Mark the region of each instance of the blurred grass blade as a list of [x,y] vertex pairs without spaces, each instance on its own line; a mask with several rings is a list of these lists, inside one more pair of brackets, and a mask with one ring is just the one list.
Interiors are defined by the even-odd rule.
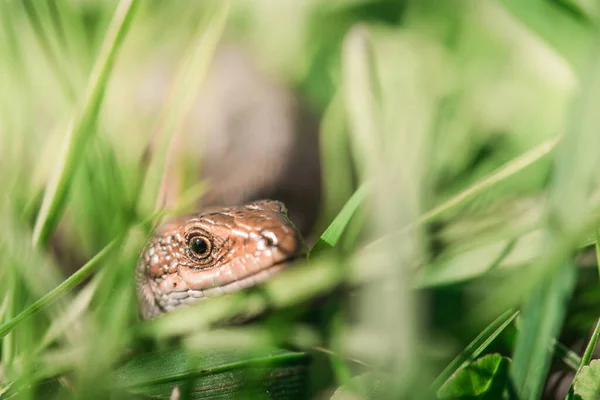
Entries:
[[564,12],[556,3],[543,0],[524,1],[520,0],[499,0],[505,9],[518,18],[527,27],[536,33],[576,69],[580,68],[585,62],[592,43],[590,39],[592,31],[591,24],[577,18],[571,13]]
[[36,246],[45,244],[59,220],[62,214],[70,186],[76,171],[85,154],[86,144],[95,131],[95,126],[108,81],[116,55],[124,39],[132,19],[137,0],[121,0],[115,12],[88,83],[87,94],[80,111],[71,122],[63,138],[61,150],[57,156],[55,165],[47,185],[41,208],[36,220],[33,236],[33,245]]
[[215,2],[217,8],[209,13],[205,22],[201,23],[193,41],[179,68],[176,78],[158,123],[157,129],[150,148],[151,159],[146,173],[140,200],[141,210],[140,215],[144,216],[149,215],[158,208],[163,207],[165,189],[169,178],[170,164],[174,159],[178,133],[180,133],[185,120],[191,109],[208,72],[215,51],[225,28],[229,13],[230,1]]
[[62,313],[55,318],[35,351],[41,351],[51,344],[55,340],[67,329],[81,319],[91,302],[96,290],[97,290],[101,281],[104,277],[104,270],[94,275],[90,283],[88,284],[80,291],[77,294]]
[[[17,292],[19,289],[17,280],[15,276],[16,274],[7,267],[2,278],[4,285],[4,297],[0,306],[0,324],[10,321],[13,317],[15,312],[15,305],[17,297]],[[1,345],[1,355],[0,362],[5,365],[10,365],[13,361],[15,353],[15,346],[16,346],[14,334],[12,332],[3,338]],[[6,257],[1,261],[4,265],[6,262]]]
[[8,49],[8,56],[13,62],[9,63],[9,64],[21,79],[25,89],[29,89],[29,79],[27,79],[27,72],[23,54],[23,50],[19,44],[17,39],[17,35],[11,15],[14,11],[14,5],[6,1],[1,3],[0,4],[0,11],[1,23]]
[[565,365],[576,371],[581,363],[582,359],[579,355],[569,348],[558,341],[554,339],[552,348],[554,353],[557,359],[561,360]]
[[[509,256],[518,242],[514,239],[496,243],[486,246],[482,246],[473,250],[464,252],[448,258],[424,265],[420,270],[416,280],[416,287],[421,289],[429,287],[440,286],[454,284],[481,276],[501,266],[505,259]],[[485,251],[486,257],[481,257],[482,247]]]
[[578,237],[582,228],[590,223],[590,214],[589,197],[593,182],[596,178],[598,161],[597,150],[600,145],[600,115],[597,111],[600,100],[600,30],[594,38],[595,46],[588,68],[581,77],[581,91],[573,107],[566,133],[556,154],[554,179],[550,188],[548,216],[548,234],[546,248],[550,251],[556,248],[560,249],[556,257],[539,265],[534,265],[533,271],[539,273],[532,278],[534,286],[522,309],[523,323],[517,338],[511,373],[518,395],[524,399],[535,399],[539,397],[551,361],[551,344],[560,331],[568,302],[575,284],[576,268],[570,259],[570,252],[576,244],[572,239]]
[[95,256],[77,271],[61,283],[54,289],[32,304],[20,313],[10,320],[0,325],[0,339],[11,331],[28,317],[44,309],[53,303],[57,299],[74,287],[84,279],[109,255],[112,250],[120,244],[122,238],[116,238]]
[[368,183],[363,183],[350,198],[336,217],[314,245],[310,252],[310,258],[329,248],[332,248],[336,246],[345,229],[352,218],[356,211],[363,202],[370,190],[370,187]]
[[390,239],[395,240],[396,235],[402,235],[408,232],[416,226],[435,221],[443,215],[460,206],[464,206],[468,201],[472,200],[482,193],[525,169],[552,152],[561,140],[561,136],[557,136],[542,143],[530,150],[511,160],[484,177],[474,184],[461,192],[453,196],[438,206],[426,212],[419,217],[417,223],[407,225],[398,232],[391,235],[387,235],[380,238],[371,243],[371,245],[378,245]]
[[208,185],[206,181],[199,181],[199,182],[187,188],[181,195],[177,200],[177,202],[171,207],[164,209],[166,215],[174,215],[183,213],[187,212],[191,212],[195,211],[199,200],[205,193]]
[[459,370],[463,368],[480,355],[493,341],[496,337],[500,335],[507,326],[515,319],[519,312],[512,310],[508,310],[491,323],[444,369],[431,385],[431,389],[437,391],[441,386],[445,382],[454,374]]
[[22,3],[30,23],[34,31],[36,37],[44,53],[49,64],[52,68],[58,79],[68,99],[73,102],[75,101],[76,95],[73,85],[66,73],[65,69],[61,67],[59,60],[61,60],[53,49],[47,33],[44,27],[37,8],[43,3],[41,1],[23,0]]
[[369,372],[368,372],[352,377],[344,384],[338,387],[329,399],[330,400],[367,399],[373,399],[388,398],[386,395],[386,387],[389,386],[389,381],[391,380],[391,376],[383,373]]
[[586,22],[592,22],[597,21],[600,14],[600,4],[598,1],[590,0],[565,0],[562,4],[568,11],[581,18]]
[[[69,49],[66,36],[64,27],[60,12],[60,8],[57,3],[57,0],[46,0],[46,4],[48,8],[52,24],[56,33],[56,35],[64,53],[68,53]],[[64,6],[64,2],[60,2],[60,6]]]
[[535,287],[533,292],[522,308],[522,321],[516,343],[513,362],[511,366],[511,374],[515,388],[523,399],[538,399],[544,383],[551,357],[552,342],[559,332],[565,313],[566,305],[572,291],[575,281],[575,268],[571,263],[567,262],[562,265],[552,274],[546,277]]
[[322,182],[323,197],[320,220],[317,225],[316,232],[321,232],[339,212],[353,193],[352,161],[350,157],[350,146],[346,119],[345,114],[343,93],[340,89],[334,96],[324,113],[320,127],[319,141],[320,145],[321,166],[323,183]]
[[344,337],[345,322],[343,313],[339,311],[333,315],[330,322],[329,333],[330,340],[329,344],[332,350],[329,354],[329,358],[333,372],[336,378],[336,384],[341,385],[346,385],[350,387],[350,389],[356,389],[356,385],[353,385],[352,380],[352,373],[351,369],[342,355],[345,353],[342,341]]
[[351,147],[361,182],[365,181],[370,177],[376,176],[381,161],[382,149],[382,134],[381,119],[376,92],[377,85],[374,81],[374,74],[372,66],[371,50],[369,42],[369,34],[366,27],[358,25],[352,28],[344,40],[343,59],[343,87],[347,116],[350,128],[350,139]]
[[[369,28],[357,23],[345,36],[342,53],[343,88],[345,96],[353,155],[361,183],[369,182],[373,187],[368,217],[371,229],[379,235],[386,235],[415,222],[420,214],[423,190],[426,186],[423,161],[429,159],[427,143],[429,139],[428,118],[433,106],[423,95],[431,90],[421,73],[424,60],[406,51],[406,42],[400,33]],[[388,389],[393,397],[406,397],[412,390],[412,385],[419,385],[416,380],[425,379],[427,372],[421,366],[422,359],[416,352],[422,328],[419,294],[412,290],[414,276],[411,267],[419,259],[423,248],[420,233],[414,230],[407,234],[404,244],[387,247],[380,255],[381,266],[387,270],[387,279],[378,287],[372,286],[363,288],[358,298],[360,302],[358,319],[365,330],[376,332],[380,337],[379,344],[387,350],[374,355],[378,362],[389,364],[396,379]],[[385,303],[385,308],[376,313],[371,311]],[[406,64],[419,67],[403,69],[399,67]],[[413,120],[408,124],[405,117]],[[413,64],[415,56],[418,60]]]
[[520,172],[544,157],[556,147],[562,136],[558,136],[544,142],[501,166],[468,188],[457,194],[433,209],[423,214],[419,219],[419,223],[423,223],[432,221],[438,218],[445,213],[472,199],[501,182]]
[[139,356],[124,365],[114,375],[114,385],[131,393],[153,397],[160,395],[162,399],[168,397],[174,385],[183,384],[191,379],[194,393],[201,393],[203,398],[257,398],[266,391],[270,398],[285,399],[307,398],[308,358],[305,353],[269,348],[251,350],[219,352],[220,351],[203,351],[191,354],[180,350]]

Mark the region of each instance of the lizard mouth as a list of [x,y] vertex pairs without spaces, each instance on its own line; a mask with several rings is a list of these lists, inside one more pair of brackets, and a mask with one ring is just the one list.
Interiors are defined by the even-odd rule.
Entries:
[[[208,299],[217,297],[251,288],[259,285],[263,283],[279,272],[290,267],[298,261],[305,258],[306,254],[300,254],[288,257],[250,274],[217,286],[209,286],[202,288],[195,288],[190,284],[184,285],[179,290],[175,289],[168,292],[163,292],[156,296],[157,305],[163,310],[168,312],[187,304],[191,304]],[[173,274],[173,281],[181,279],[176,272]],[[219,273],[215,270],[214,275]],[[169,280],[169,276],[165,279]]]
[[275,263],[259,271],[237,280],[231,282],[220,287],[216,287],[203,290],[207,297],[216,297],[223,294],[231,293],[256,286],[266,281],[276,274],[292,265],[297,260],[301,258],[297,256],[295,257],[290,257]]

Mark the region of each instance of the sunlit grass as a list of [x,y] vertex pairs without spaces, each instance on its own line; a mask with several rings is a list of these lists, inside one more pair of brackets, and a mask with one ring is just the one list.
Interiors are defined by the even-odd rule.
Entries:
[[[599,333],[597,324],[584,354],[577,355],[562,343],[561,331],[568,332],[568,304],[577,294],[577,251],[593,243],[599,217],[596,190],[599,98],[597,72],[587,73],[586,65],[597,62],[596,8],[575,2],[484,2],[444,7],[429,1],[397,6],[385,1],[314,2],[288,9],[270,9],[257,2],[148,3],[129,0],[83,4],[65,1],[23,1],[0,1],[0,183],[4,191],[0,203],[0,395],[24,398],[133,398],[138,395],[167,398],[176,384],[193,399],[209,393],[228,397],[243,389],[249,398],[270,392],[274,398],[304,398],[343,390],[375,392],[374,397],[436,398],[436,391],[459,373],[472,374],[469,364],[491,353],[501,353],[511,364],[494,382],[509,382],[488,395],[515,394],[524,399],[539,398],[554,358],[585,377]],[[220,43],[241,42],[260,56],[263,71],[296,90],[321,117],[320,150],[324,188],[317,237],[309,259],[272,278],[259,288],[221,297],[144,322],[139,319],[135,294],[134,270],[141,247],[151,228],[165,216],[190,209],[210,184],[175,185],[176,201],[167,196],[169,177],[202,160],[185,160],[179,142]],[[176,73],[156,114],[135,103],[147,65],[160,58]],[[547,78],[543,60],[560,64],[577,83],[573,87]],[[240,318],[247,322],[240,327],[222,323]],[[586,318],[591,326],[597,321],[597,310]],[[597,291],[597,277],[585,283]]]

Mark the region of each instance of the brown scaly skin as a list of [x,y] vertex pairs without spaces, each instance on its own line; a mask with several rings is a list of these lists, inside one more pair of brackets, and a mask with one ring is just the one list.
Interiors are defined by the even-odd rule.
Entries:
[[283,269],[289,262],[306,254],[306,246],[299,232],[287,216],[287,210],[283,203],[271,200],[261,200],[241,206],[209,209],[196,215],[175,218],[158,228],[147,243],[140,257],[136,271],[137,286],[142,315],[146,319],[174,309],[180,306],[253,286],[266,280],[275,273]]

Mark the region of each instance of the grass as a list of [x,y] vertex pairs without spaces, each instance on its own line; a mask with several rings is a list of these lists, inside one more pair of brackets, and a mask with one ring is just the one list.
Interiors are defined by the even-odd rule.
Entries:
[[[269,391],[275,398],[306,398],[337,390],[367,392],[378,398],[443,398],[444,393],[466,393],[476,398],[538,398],[555,369],[573,369],[578,377],[569,395],[593,388],[593,350],[598,339],[598,305],[582,316],[591,332],[582,331],[570,321],[579,293],[599,293],[598,278],[576,256],[598,225],[597,150],[599,142],[596,8],[582,2],[457,2],[457,7],[441,7],[429,1],[393,5],[388,1],[312,2],[270,10],[259,2],[158,3],[129,0],[81,4],[60,0],[44,2],[21,0],[0,2],[0,183],[4,189],[0,202],[0,398],[135,398],[139,395],[167,398],[176,383],[189,399],[208,394],[254,398]],[[221,41],[240,41],[255,53],[270,76],[297,91],[321,119],[320,144],[324,200],[308,264],[282,272],[260,288],[215,299],[150,321],[139,321],[135,293],[134,271],[141,246],[153,225],[169,214],[189,208],[210,186],[190,178],[200,160],[189,159],[180,142]],[[148,105],[152,95],[135,96],[156,59],[176,73],[159,105]],[[583,355],[569,349],[570,337],[585,338],[592,333]],[[241,326],[223,326],[218,323],[241,315],[255,317]],[[175,174],[181,175],[173,203],[166,182]],[[477,370],[500,359],[503,369]]]
[[85,152],[86,145],[92,134],[96,131],[94,123],[98,117],[108,78],[117,52],[125,36],[135,8],[136,1],[123,1],[119,5],[107,34],[91,76],[81,113],[73,119],[63,139],[61,152],[58,156],[54,171],[45,190],[45,195],[34,228],[32,241],[34,246],[44,245],[61,217],[68,191],[69,185]]

